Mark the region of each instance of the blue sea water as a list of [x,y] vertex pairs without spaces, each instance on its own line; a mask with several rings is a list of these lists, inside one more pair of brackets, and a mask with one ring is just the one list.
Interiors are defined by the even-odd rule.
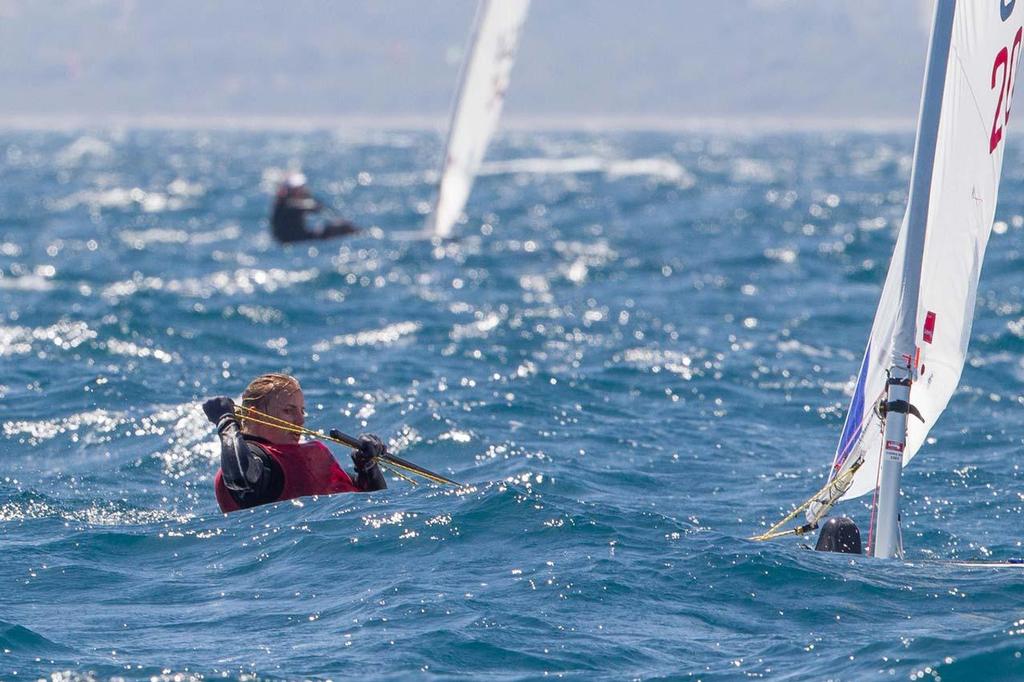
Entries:
[[[422,132],[267,132],[116,130],[0,133],[0,450],[0,679],[418,678],[575,679],[1019,679],[1024,676],[1024,569],[976,569],[949,562],[1024,557],[1024,489],[1018,460],[1024,438],[1024,319],[1021,266],[1024,243],[1024,154],[1014,145],[1007,152],[999,211],[982,280],[969,362],[956,396],[904,478],[903,523],[907,563],[813,553],[795,538],[762,545],[745,540],[820,487],[831,459],[906,199],[913,133],[507,133],[494,145],[453,242],[416,239],[431,199],[440,139]],[[198,404],[212,394],[238,395],[250,378],[267,371],[287,371],[301,378],[313,427],[378,432],[399,455],[469,484],[463,491],[393,480],[385,493],[303,499],[222,516],[211,490],[219,451]],[[370,229],[353,239],[281,248],[267,237],[269,194],[285,169],[299,166],[325,200]],[[842,506],[866,529],[866,499]]]

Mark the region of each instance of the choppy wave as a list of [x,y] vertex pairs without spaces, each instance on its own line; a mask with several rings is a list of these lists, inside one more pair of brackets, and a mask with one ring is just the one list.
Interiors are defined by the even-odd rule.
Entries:
[[[975,334],[960,389],[904,479],[903,530],[910,562],[883,562],[808,552],[799,538],[767,546],[746,540],[820,486],[829,466],[904,206],[913,139],[901,134],[556,133],[499,138],[451,242],[407,238],[429,212],[441,139],[421,133],[124,131],[7,134],[0,222],[0,543],[0,679],[332,679],[352,669],[371,677],[917,679],[1022,678],[1019,566],[982,564],[1020,557],[1020,471],[1024,337],[1019,277],[1024,229],[1020,188],[1006,182],[979,292]],[[392,478],[383,494],[306,498],[223,516],[212,493],[220,446],[199,404],[210,395],[238,396],[253,375],[286,371],[301,378],[310,428],[379,433],[395,453],[466,484],[454,490]],[[270,193],[288,170],[298,167],[334,210],[372,228],[352,239],[280,247],[265,234]],[[841,509],[867,528],[868,500]],[[1006,166],[1018,166],[1020,152],[1010,146]]]
[[65,654],[70,653],[71,649],[54,642],[25,627],[0,620],[0,649],[8,656],[12,654],[44,656]]

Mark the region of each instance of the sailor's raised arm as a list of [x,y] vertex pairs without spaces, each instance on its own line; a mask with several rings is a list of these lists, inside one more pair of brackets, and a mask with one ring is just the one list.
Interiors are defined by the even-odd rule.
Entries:
[[207,400],[203,405],[203,410],[209,420],[216,425],[221,446],[221,467],[224,483],[228,489],[241,493],[259,493],[266,489],[271,472],[265,461],[266,455],[258,447],[247,442],[242,436],[240,426],[234,412],[235,404],[230,397],[220,396]]

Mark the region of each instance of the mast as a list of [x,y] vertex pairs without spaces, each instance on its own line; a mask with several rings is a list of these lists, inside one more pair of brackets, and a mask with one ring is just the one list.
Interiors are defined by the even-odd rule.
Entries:
[[871,550],[873,556],[881,558],[901,557],[903,552],[899,525],[900,519],[899,508],[903,455],[906,445],[907,416],[911,409],[910,397],[916,351],[918,306],[923,255],[928,224],[931,186],[936,147],[956,4],[956,0],[937,0],[931,36],[923,90],[907,211],[906,234],[906,248],[899,294],[900,300],[893,338],[892,356],[887,385],[885,428]]

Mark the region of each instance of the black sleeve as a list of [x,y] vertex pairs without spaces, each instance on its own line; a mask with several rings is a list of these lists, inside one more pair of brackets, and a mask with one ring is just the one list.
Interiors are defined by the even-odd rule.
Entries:
[[367,492],[387,489],[387,484],[380,467],[375,462],[368,470],[364,471],[357,470],[356,484],[362,491]]
[[279,498],[283,489],[283,473],[277,464],[258,444],[247,441],[242,435],[236,418],[231,414],[223,416],[218,425],[218,430],[221,446],[221,467],[223,480],[230,493],[239,505],[244,508],[275,501]]
[[354,234],[360,231],[359,227],[350,221],[342,219],[335,219],[323,223],[322,232],[319,238],[326,239]]

